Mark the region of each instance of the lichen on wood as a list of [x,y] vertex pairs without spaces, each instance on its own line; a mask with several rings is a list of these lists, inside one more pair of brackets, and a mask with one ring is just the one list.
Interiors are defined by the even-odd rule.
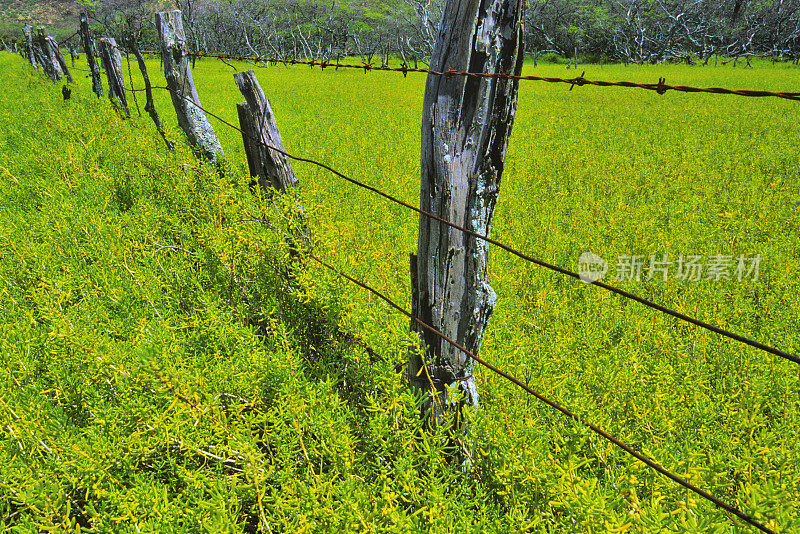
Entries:
[[[517,81],[499,78],[482,78],[463,76],[428,75],[423,106],[422,131],[420,208],[484,236],[489,234],[517,103]],[[422,215],[419,222],[418,249],[412,260],[413,315],[477,354],[497,298],[488,280],[488,245],[483,241]],[[430,67],[437,72],[459,71],[520,74],[524,57],[521,27],[523,4],[518,0],[485,0],[474,2],[447,0]],[[451,419],[456,430],[460,429],[464,408],[477,407],[479,399],[471,358],[442,339],[418,326],[413,326],[420,338],[424,356],[412,353],[409,359],[409,381],[418,392],[430,392],[422,407],[428,425],[438,426],[446,419]],[[447,390],[460,392],[460,400],[454,400]]]

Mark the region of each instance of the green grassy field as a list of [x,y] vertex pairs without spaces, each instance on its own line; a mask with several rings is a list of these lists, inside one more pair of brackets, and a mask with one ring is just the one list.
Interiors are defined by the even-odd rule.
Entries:
[[[167,92],[156,91],[157,106],[179,148],[169,154],[146,116],[121,120],[80,71],[71,101],[18,57],[0,53],[0,69],[9,86],[0,96],[0,348],[4,362],[0,369],[0,522],[7,531],[173,532],[468,531],[509,532],[749,532],[753,531],[497,377],[478,369],[482,407],[471,424],[476,471],[465,474],[447,464],[437,437],[420,432],[414,401],[396,368],[412,342],[407,321],[380,301],[310,263],[290,272],[285,203],[251,195],[239,133],[213,121],[228,159],[224,177],[196,161],[179,133]],[[544,260],[575,270],[581,252],[593,251],[609,261],[607,281],[662,304],[791,352],[798,350],[800,128],[796,102],[728,96],[666,93],[524,82],[492,236]],[[481,356],[778,532],[800,532],[800,375],[797,365],[677,321],[631,302],[492,250],[489,275],[499,298]],[[419,129],[424,76],[279,67],[255,70],[275,111],[288,151],[316,159],[411,203],[418,203]],[[415,249],[417,216],[349,185],[316,166],[297,164],[301,195],[318,255],[403,303],[409,303],[408,254]],[[755,68],[585,66],[586,78],[739,88],[798,91],[800,69],[754,63]],[[614,280],[619,255],[761,256],[758,280],[701,280]],[[234,70],[218,61],[199,60],[193,73],[204,106],[236,124]],[[572,77],[562,65],[541,65],[532,74]],[[153,81],[163,80],[156,60],[149,63]],[[238,221],[258,217],[271,225]],[[376,349],[369,354],[354,339]]]

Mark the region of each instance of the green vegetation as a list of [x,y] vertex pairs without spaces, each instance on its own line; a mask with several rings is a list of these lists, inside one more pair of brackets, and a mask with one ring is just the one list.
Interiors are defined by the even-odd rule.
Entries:
[[[464,474],[447,463],[437,437],[421,432],[414,402],[396,368],[411,343],[407,320],[373,297],[314,265],[292,263],[286,234],[290,205],[251,194],[239,134],[213,120],[227,155],[224,175],[198,162],[181,142],[177,154],[167,153],[147,116],[120,120],[106,100],[96,100],[82,71],[71,100],[16,56],[0,53],[0,68],[8,87],[0,96],[0,385],[0,523],[6,531],[174,532],[467,531],[508,532],[748,532],[752,531],[482,368],[477,371],[483,406],[471,423],[476,471]],[[797,103],[779,100],[579,87],[523,82],[493,236],[544,260],[575,269],[580,253],[590,250],[609,260],[611,282],[715,324],[797,353],[800,342],[797,311],[800,292],[799,179]],[[494,251],[490,271],[499,300],[481,355],[675,471],[783,533],[800,531],[800,374],[797,366]],[[410,202],[417,203],[422,76],[280,67],[257,70],[290,152],[314,158]],[[408,254],[415,249],[417,217],[311,165],[296,165],[317,254],[403,303],[409,301]],[[613,281],[616,258],[625,255],[761,255],[760,277],[754,281]],[[587,66],[585,77],[735,88],[797,90],[800,70],[754,62],[756,69]],[[204,106],[236,124],[237,91],[228,65],[198,59],[194,75]],[[173,139],[180,139],[167,93],[156,90],[157,105]],[[536,68],[536,74],[572,76],[561,65]],[[161,79],[154,59],[150,77]]]

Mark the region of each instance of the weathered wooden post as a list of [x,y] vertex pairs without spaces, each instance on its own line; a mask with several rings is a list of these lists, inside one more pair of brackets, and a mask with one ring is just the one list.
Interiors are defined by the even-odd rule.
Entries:
[[39,52],[41,58],[40,63],[44,71],[53,82],[61,80],[63,76],[60,66],[45,33],[44,27],[40,26],[37,29],[37,35],[35,47]]
[[81,13],[80,20],[80,29],[84,50],[87,58],[87,62],[92,76],[92,88],[97,97],[99,98],[103,96],[103,90],[99,67],[98,66],[93,51],[92,40],[89,32],[87,15],[85,13]]
[[101,63],[106,72],[109,91],[109,97],[114,105],[118,105],[127,116],[130,117],[130,113],[128,108],[121,65],[121,56],[115,40],[112,38],[100,38],[100,43]]
[[26,24],[23,29],[23,33],[25,38],[25,43],[24,52],[26,57],[29,61],[31,65],[34,69],[38,69],[38,65],[34,51],[34,46],[32,36],[31,28],[30,24]]
[[[523,0],[447,0],[431,62],[433,71],[466,71],[501,75],[484,78],[428,74],[426,83],[422,120],[420,208],[482,235],[489,235],[508,143],[516,110],[518,81],[502,78],[503,74],[520,74],[524,58],[521,27]],[[419,224],[417,255],[411,255],[412,313],[423,322],[437,329],[475,354],[479,352],[486,325],[494,308],[496,295],[488,282],[488,244],[421,214]],[[425,355],[411,354],[409,360],[409,381],[417,392],[432,392],[422,402],[423,415],[429,428],[451,423],[453,432],[461,430],[463,409],[477,407],[479,398],[471,359],[442,339],[412,322],[412,327],[419,335]],[[464,396],[459,401],[448,397],[448,389],[453,389]]]
[[51,36],[47,36],[46,40],[49,46],[50,55],[52,59],[59,67],[61,71],[67,78],[70,83],[75,83],[62,54],[58,42]]
[[50,66],[49,61],[49,57],[47,53],[46,48],[41,45],[40,38],[37,29],[37,35],[33,37],[32,50],[37,64],[48,76],[52,78],[49,70]]
[[285,193],[299,184],[288,157],[265,146],[270,146],[286,152],[270,102],[266,97],[257,80],[253,71],[234,73],[235,82],[247,101],[236,105],[250,172],[253,177],[257,177],[261,188],[266,192],[270,187]]
[[78,53],[74,45],[69,45],[69,50],[73,69],[75,67],[75,63],[76,61],[79,57]]
[[171,11],[156,13],[155,19],[161,45],[161,52],[167,84],[177,116],[179,124],[187,136],[191,145],[209,162],[216,165],[223,153],[220,143],[213,128],[202,110],[189,65],[186,41],[179,9]]

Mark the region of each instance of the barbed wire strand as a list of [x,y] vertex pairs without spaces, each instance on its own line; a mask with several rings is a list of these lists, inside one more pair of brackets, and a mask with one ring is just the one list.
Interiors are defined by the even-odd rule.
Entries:
[[[272,56],[246,56],[197,52],[187,52],[187,56],[271,64],[283,64],[288,66],[307,65],[311,67],[319,66],[322,70],[332,66],[336,71],[340,68],[362,70],[366,73],[372,71],[401,72],[405,77],[409,72],[448,77],[455,76],[462,76],[480,78],[491,78],[522,81],[536,81],[550,83],[562,83],[570,85],[570,91],[575,86],[592,85],[602,87],[615,87],[636,88],[653,91],[661,95],[670,90],[678,92],[734,95],[749,97],[773,97],[800,102],[800,92],[778,92],[759,90],[734,90],[716,87],[702,88],[680,85],[667,85],[664,77],[659,77],[658,83],[645,84],[626,81],[615,81],[589,80],[584,77],[585,71],[579,76],[574,78],[545,77],[530,75],[515,75],[508,73],[481,73],[453,70],[439,71],[408,66],[405,62],[399,67],[390,67],[386,65],[376,66],[368,61],[360,64],[341,63],[338,59],[334,62],[327,60],[313,60],[283,59]],[[143,51],[142,54],[161,55],[160,51]]]
[[382,71],[401,72],[405,75],[410,72],[449,77],[454,76],[462,76],[478,78],[491,78],[522,81],[535,81],[551,83],[562,83],[570,85],[570,90],[575,86],[592,85],[602,87],[615,87],[636,88],[654,91],[661,95],[670,90],[688,93],[704,93],[733,95],[749,97],[773,97],[796,101],[800,101],[800,92],[776,92],[760,90],[734,90],[716,87],[708,88],[702,88],[680,85],[666,85],[665,78],[660,77],[658,83],[645,84],[626,81],[618,81],[614,82],[598,80],[589,80],[584,77],[585,71],[580,76],[573,78],[546,77],[530,75],[515,75],[507,73],[480,73],[454,70],[438,71],[427,69],[411,67],[404,63],[401,67],[376,66],[371,63],[357,64],[343,64],[339,62],[334,63],[329,61],[286,59],[282,59],[271,57],[253,57],[203,53],[197,52],[188,52],[189,56],[278,64],[318,66],[323,70],[328,67],[363,70],[365,73],[371,71]]
[[[312,164],[325,169],[339,177],[357,186],[368,190],[395,203],[471,236],[496,246],[528,262],[576,279],[582,279],[580,274],[535,258],[499,241],[471,230],[407,203],[378,189],[345,175],[325,164],[308,158],[296,156],[246,134],[243,130],[217,115],[199,106],[192,100],[164,86],[152,86],[153,89],[165,90],[190,102],[203,112],[245,135],[266,148],[293,160]],[[800,357],[692,317],[619,288],[598,280],[585,283],[599,287],[628,299],[633,300],[653,309],[707,330],[793,362],[800,364]]]
[[312,254],[307,253],[308,257],[342,277],[377,296],[397,311],[407,317],[426,330],[439,337],[468,356],[476,362],[502,377],[518,386],[528,393],[570,418],[578,422],[661,474],[673,481],[739,518],[749,524],[767,533],[776,533],[750,516],[669,471],[653,460],[647,457],[595,425],[575,414],[563,406],[539,393],[520,380],[496,367],[474,354],[466,348],[431,326],[423,322],[408,311],[377,290],[340,271]]
[[80,28],[79,30],[76,30],[73,34],[59,42],[58,41],[59,46],[63,46],[66,42],[70,40],[75,36],[81,33],[81,32]]

